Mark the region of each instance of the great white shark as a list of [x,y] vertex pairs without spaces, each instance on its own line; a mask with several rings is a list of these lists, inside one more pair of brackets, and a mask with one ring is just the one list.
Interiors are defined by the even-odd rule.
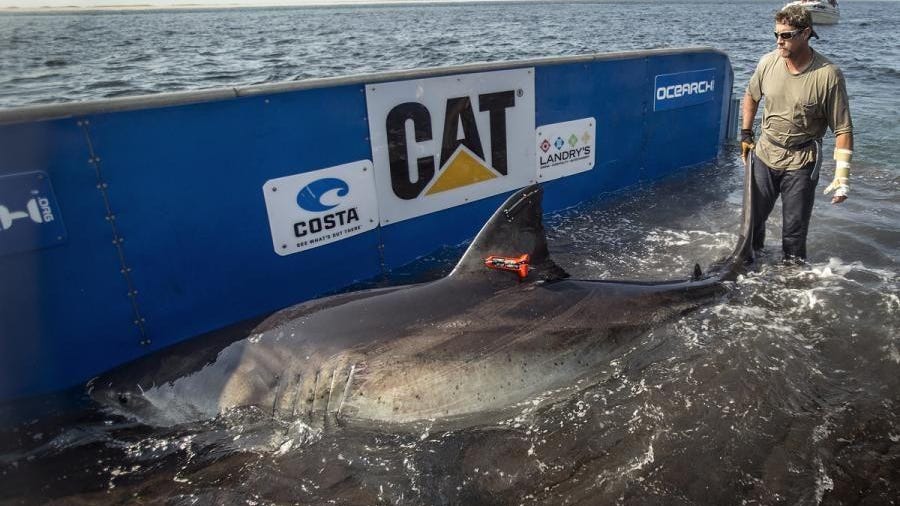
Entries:
[[[91,398],[112,410],[151,425],[166,426],[213,418],[234,408],[255,407],[276,417],[321,426],[332,424],[401,425],[419,422],[450,426],[476,424],[508,407],[572,383],[608,362],[610,347],[667,319],[708,302],[728,291],[725,282],[735,280],[751,257],[751,195],[747,168],[745,174],[743,216],[737,244],[732,254],[702,274],[697,266],[689,279],[661,282],[572,279],[550,259],[542,221],[542,187],[530,186],[514,193],[488,220],[449,275],[428,283],[347,293],[299,304],[273,314],[245,335],[211,334],[131,362],[89,382]],[[522,282],[514,273],[486,268],[484,259],[490,255],[517,255],[530,254],[531,270]]]

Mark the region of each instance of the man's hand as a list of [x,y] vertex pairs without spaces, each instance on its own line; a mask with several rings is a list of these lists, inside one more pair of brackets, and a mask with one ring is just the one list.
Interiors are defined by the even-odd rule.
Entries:
[[833,204],[839,204],[847,200],[849,189],[850,163],[852,156],[852,150],[847,149],[837,148],[834,155],[836,162],[836,166],[834,179],[824,191],[825,194],[834,191],[834,195],[831,202]]
[[741,129],[741,156],[745,166],[748,162],[748,158],[750,153],[754,149],[755,145],[754,133],[752,129]]

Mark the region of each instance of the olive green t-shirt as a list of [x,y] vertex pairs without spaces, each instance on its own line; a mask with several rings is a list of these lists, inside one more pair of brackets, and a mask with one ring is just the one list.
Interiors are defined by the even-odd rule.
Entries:
[[795,75],[790,73],[785,62],[776,50],[763,56],[749,82],[747,91],[757,103],[765,96],[762,124],[762,133],[756,143],[755,154],[764,163],[774,169],[798,169],[815,159],[815,147],[811,141],[822,138],[829,127],[836,135],[853,131],[845,82],[841,71],[826,58],[813,50],[813,59],[805,71]]

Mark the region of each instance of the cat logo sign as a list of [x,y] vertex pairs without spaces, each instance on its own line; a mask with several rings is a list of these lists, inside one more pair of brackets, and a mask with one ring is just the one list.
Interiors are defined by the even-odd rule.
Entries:
[[381,224],[389,224],[492,196],[527,185],[534,180],[534,70],[529,68],[366,85],[369,127],[372,145]]

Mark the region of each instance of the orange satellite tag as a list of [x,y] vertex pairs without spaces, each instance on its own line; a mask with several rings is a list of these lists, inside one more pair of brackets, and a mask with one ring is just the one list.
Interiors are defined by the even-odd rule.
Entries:
[[524,280],[528,273],[529,269],[529,254],[524,254],[518,257],[507,257],[494,255],[488,256],[485,260],[485,265],[489,268],[509,271],[517,273],[520,280]]

